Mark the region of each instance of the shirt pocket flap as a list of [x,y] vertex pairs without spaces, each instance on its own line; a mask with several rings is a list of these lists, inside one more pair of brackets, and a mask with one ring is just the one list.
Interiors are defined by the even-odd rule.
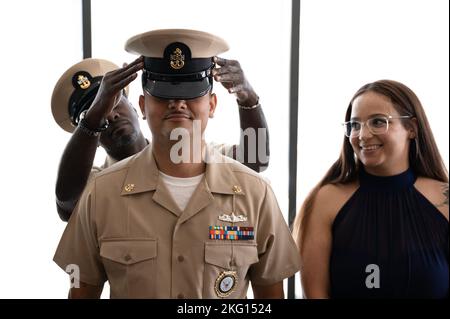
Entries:
[[104,241],[101,245],[100,249],[100,253],[101,257],[117,262],[122,264],[129,265],[157,257],[157,241],[153,239],[147,239],[145,240],[118,240]]
[[227,269],[231,268],[231,260],[233,256],[235,266],[240,267],[246,265],[254,264],[259,261],[257,251],[256,244],[233,244],[233,249],[230,244],[214,244],[206,243],[205,248],[205,261],[206,263],[221,267]]

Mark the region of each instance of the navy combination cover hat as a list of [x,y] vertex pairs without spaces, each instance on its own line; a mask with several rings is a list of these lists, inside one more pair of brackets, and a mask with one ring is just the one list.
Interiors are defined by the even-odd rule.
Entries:
[[161,29],[140,34],[132,37],[126,42],[125,50],[131,53],[144,56],[144,68],[142,76],[143,89],[149,94],[156,97],[166,99],[191,99],[205,95],[212,89],[213,82],[212,71],[214,64],[213,57],[228,50],[228,44],[221,38],[206,32],[184,29]]
[[[53,117],[59,126],[68,132],[73,132],[78,124],[80,114],[89,108],[94,100],[97,93],[103,77],[106,73],[120,68],[115,64],[106,60],[89,58],[77,63],[66,70],[57,82],[54,88],[51,100],[51,106]],[[127,93],[127,87],[124,92]]]

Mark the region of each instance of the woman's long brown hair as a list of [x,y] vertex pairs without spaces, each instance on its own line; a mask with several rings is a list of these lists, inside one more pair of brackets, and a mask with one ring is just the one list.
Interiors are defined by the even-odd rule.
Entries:
[[[345,121],[349,121],[351,115],[353,102],[359,96],[370,91],[380,94],[389,98],[397,112],[401,115],[408,115],[417,120],[417,126],[411,125],[411,121],[402,121],[405,126],[410,125],[416,132],[416,138],[412,140],[409,149],[409,166],[418,177],[426,177],[448,183],[448,172],[437,147],[433,134],[421,103],[413,91],[403,84],[392,80],[381,80],[372,83],[366,84],[357,91],[351,100],[347,109],[345,117]],[[308,228],[308,223],[317,193],[324,186],[328,184],[344,184],[356,181],[358,180],[358,168],[361,164],[355,161],[355,157],[353,149],[348,138],[344,136],[343,145],[339,159],[333,164],[323,178],[312,190],[305,200],[294,222],[293,229],[293,233],[301,252],[302,250],[302,243]]]

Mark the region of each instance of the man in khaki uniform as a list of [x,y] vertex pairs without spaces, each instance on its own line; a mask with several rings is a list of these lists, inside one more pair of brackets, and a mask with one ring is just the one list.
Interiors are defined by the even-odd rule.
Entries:
[[[137,72],[145,66],[141,57],[121,68],[109,61],[101,59],[85,59],[75,64],[65,71],[54,87],[51,103],[52,111],[56,123],[67,132],[73,133],[62,155],[58,171],[55,191],[58,214],[63,221],[68,220],[89,178],[102,170],[127,157],[134,155],[149,144],[140,130],[137,112],[128,99],[128,84],[137,77]],[[213,146],[220,152],[239,161],[258,172],[263,171],[268,165],[269,147],[268,130],[263,110],[259,102],[259,97],[248,82],[237,61],[221,59],[221,63],[227,65],[221,68],[224,78],[233,76],[235,85],[245,84],[244,90],[233,92],[227,83],[219,78],[215,80],[236,95],[238,99],[241,140],[239,145],[228,145],[222,144]],[[258,143],[249,146],[250,142],[244,140],[243,137],[247,129],[258,131],[257,139],[264,141],[266,157],[262,158],[257,157],[253,160],[252,153],[258,154]],[[104,164],[99,167],[92,165],[98,145],[102,146],[107,154]]]
[[[127,51],[143,55],[145,64],[143,76],[144,95],[140,97],[140,106],[152,132],[152,144],[139,153],[99,173],[86,188],[64,233],[54,258],[55,262],[64,269],[76,265],[79,271],[80,288],[72,288],[70,297],[99,297],[105,280],[109,281],[112,298],[245,298],[250,281],[256,298],[284,298],[282,280],[298,272],[299,262],[295,244],[280,211],[272,189],[257,173],[206,146],[203,136],[208,120],[214,113],[218,98],[211,92],[213,77],[221,71],[211,72],[214,65],[212,57],[229,49],[225,41],[211,34],[190,30],[157,30],[132,37],[126,44]],[[178,129],[188,131],[188,142],[184,141],[181,153],[188,153],[188,160],[178,161],[173,150],[179,140],[171,140],[171,134]],[[195,145],[195,125],[200,124],[201,136],[199,147]]]

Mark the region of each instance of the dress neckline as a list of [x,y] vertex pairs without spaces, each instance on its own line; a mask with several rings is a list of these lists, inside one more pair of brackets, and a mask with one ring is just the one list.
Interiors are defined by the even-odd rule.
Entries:
[[379,176],[371,174],[364,170],[363,166],[359,173],[359,178],[361,187],[376,190],[386,190],[393,191],[411,187],[413,186],[416,180],[416,176],[410,167],[405,171],[399,174],[390,176]]

